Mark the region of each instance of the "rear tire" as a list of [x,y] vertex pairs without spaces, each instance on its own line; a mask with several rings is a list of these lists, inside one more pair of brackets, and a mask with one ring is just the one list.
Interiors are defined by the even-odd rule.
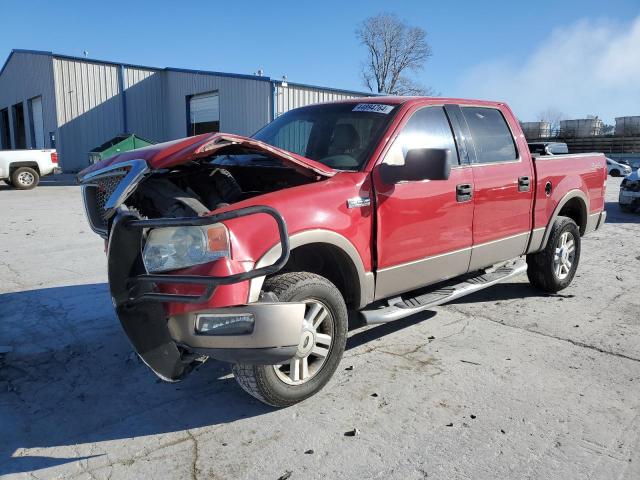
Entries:
[[527,275],[531,284],[535,287],[547,292],[555,293],[565,288],[570,284],[574,277],[579,263],[581,246],[580,232],[576,223],[568,217],[559,216],[553,226],[545,249],[539,253],[527,255],[527,262],[528,266]]
[[29,167],[18,167],[11,175],[11,181],[14,188],[22,190],[27,190],[35,188],[38,184],[40,178],[38,173],[33,169]]
[[336,287],[327,279],[318,275],[306,272],[294,272],[277,275],[266,280],[263,290],[274,294],[281,302],[307,302],[305,317],[305,333],[309,328],[313,333],[313,348],[305,356],[302,350],[312,346],[302,340],[297,354],[289,363],[279,366],[265,365],[237,364],[233,366],[233,372],[237,382],[245,391],[263,403],[276,407],[286,407],[302,401],[320,391],[333,375],[343,355],[346,343],[348,321],[347,310],[344,299]]

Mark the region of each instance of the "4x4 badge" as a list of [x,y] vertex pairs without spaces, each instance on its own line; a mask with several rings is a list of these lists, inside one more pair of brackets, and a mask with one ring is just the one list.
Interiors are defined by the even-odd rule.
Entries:
[[355,198],[348,199],[347,202],[347,207],[350,208],[359,208],[363,207],[370,206],[371,202],[370,198],[368,197],[353,197]]

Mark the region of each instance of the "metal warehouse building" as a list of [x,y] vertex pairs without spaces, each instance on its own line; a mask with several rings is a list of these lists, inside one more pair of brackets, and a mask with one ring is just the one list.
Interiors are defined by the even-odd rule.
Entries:
[[274,118],[290,109],[314,103],[367,95],[362,93],[272,80],[268,77],[173,68],[158,68],[74,57],[41,51],[13,50],[0,71],[0,149],[24,149],[57,148],[63,171],[76,172],[89,164],[88,152],[119,134],[135,134],[143,138],[159,142],[207,132],[221,131],[249,136]]

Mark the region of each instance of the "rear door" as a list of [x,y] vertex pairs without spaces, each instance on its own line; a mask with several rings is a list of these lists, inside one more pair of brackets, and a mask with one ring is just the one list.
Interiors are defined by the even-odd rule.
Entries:
[[471,166],[459,160],[458,151],[451,128],[450,120],[442,106],[419,106],[413,108],[406,116],[400,127],[400,132],[385,155],[383,163],[402,164],[408,150],[415,148],[442,148],[447,150],[452,166],[450,179],[441,181],[407,181],[392,185],[383,184],[378,172],[374,169],[373,180],[376,193],[377,259],[376,298],[383,298],[465,273],[468,268],[472,238],[473,207]]
[[523,139],[518,147],[513,131],[518,131],[516,125],[509,125],[506,119],[515,120],[500,109],[495,107],[461,105],[461,110],[469,130],[473,152],[472,164],[475,204],[473,220],[473,246],[469,270],[475,270],[522,255],[526,250],[531,230],[534,176],[533,168],[527,151],[521,150],[527,148]]

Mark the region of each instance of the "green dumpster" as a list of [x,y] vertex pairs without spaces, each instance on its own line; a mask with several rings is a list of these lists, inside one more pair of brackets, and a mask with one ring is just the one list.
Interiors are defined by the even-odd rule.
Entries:
[[89,158],[91,165],[105,159],[109,158],[119,153],[136,149],[155,144],[156,142],[144,139],[134,134],[129,135],[119,135],[89,152]]

